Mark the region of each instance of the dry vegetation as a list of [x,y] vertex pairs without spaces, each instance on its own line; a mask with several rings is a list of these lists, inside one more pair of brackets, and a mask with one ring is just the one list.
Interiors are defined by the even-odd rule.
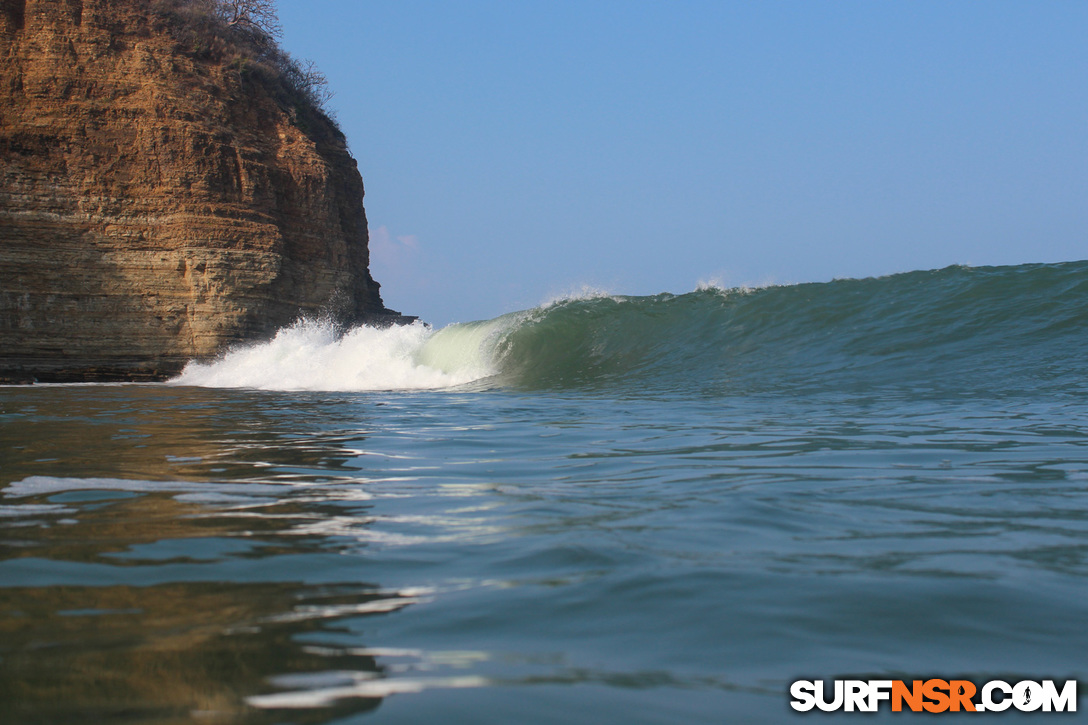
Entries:
[[154,14],[165,22],[186,53],[206,59],[224,63],[232,67],[244,78],[257,78],[279,86],[288,104],[317,111],[332,121],[327,104],[333,95],[324,76],[312,61],[296,59],[277,45],[281,31],[273,0],[152,0],[151,5]]

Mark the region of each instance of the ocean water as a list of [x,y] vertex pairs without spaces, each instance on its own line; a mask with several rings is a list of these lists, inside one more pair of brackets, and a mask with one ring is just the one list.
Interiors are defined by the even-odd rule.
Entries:
[[[1088,667],[1088,262],[996,268],[951,268],[875,279],[642,297],[587,295],[486,321],[448,327],[338,330],[310,321],[158,385],[79,385],[0,388],[0,723],[759,723],[867,720],[873,715],[793,713],[788,689],[795,679],[1086,679]],[[971,715],[972,721],[1075,720],[1082,713],[1021,715]],[[884,712],[875,719],[916,721],[916,716]]]

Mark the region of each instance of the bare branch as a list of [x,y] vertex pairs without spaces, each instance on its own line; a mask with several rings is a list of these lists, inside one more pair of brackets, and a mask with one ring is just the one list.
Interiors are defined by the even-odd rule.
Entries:
[[258,31],[272,38],[278,38],[283,33],[279,22],[274,0],[218,0],[218,13],[228,26]]
[[329,87],[327,78],[317,67],[312,60],[299,61],[285,53],[285,61],[283,69],[284,76],[291,86],[303,94],[310,103],[316,107],[327,111],[327,104],[335,94]]

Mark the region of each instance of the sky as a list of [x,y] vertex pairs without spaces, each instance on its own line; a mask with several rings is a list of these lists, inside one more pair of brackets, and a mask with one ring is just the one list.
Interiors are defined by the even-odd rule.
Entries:
[[587,289],[634,295],[689,292],[703,282],[727,286],[778,284],[872,276],[958,264],[999,265],[1088,259],[1088,4],[1081,0],[1034,2],[990,0],[838,1],[540,0],[428,2],[413,0],[278,0],[284,47],[296,57],[314,60],[330,81],[333,109],[364,178],[373,272],[388,306],[438,325],[493,317]]

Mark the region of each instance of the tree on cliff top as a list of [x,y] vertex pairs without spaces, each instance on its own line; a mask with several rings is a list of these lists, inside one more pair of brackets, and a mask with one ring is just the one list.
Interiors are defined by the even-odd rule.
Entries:
[[282,28],[279,22],[274,0],[216,0],[217,10],[220,16],[231,27],[247,27],[261,32],[274,39],[278,39],[282,33]]

